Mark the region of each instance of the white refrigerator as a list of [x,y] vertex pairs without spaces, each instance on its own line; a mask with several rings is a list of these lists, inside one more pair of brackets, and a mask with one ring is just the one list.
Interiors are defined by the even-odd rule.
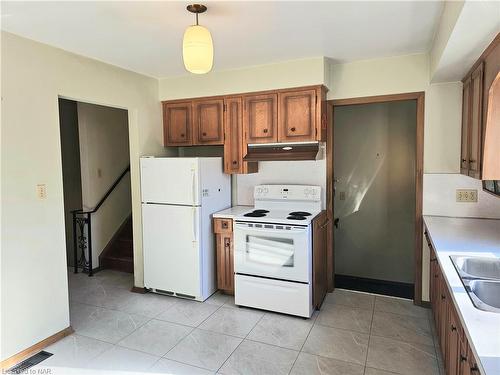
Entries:
[[141,173],[141,182],[144,276],[144,286],[155,292],[203,301],[216,291],[216,282],[214,238],[212,232],[212,214],[231,206],[231,183],[230,176],[223,173],[223,162],[221,157],[202,157],[198,158],[186,157],[167,158],[145,157],[140,159]]

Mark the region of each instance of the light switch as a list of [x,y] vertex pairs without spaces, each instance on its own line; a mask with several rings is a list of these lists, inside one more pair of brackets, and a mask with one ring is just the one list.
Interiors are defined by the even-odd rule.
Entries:
[[97,171],[97,177],[100,178],[102,177],[102,172],[101,168],[98,168]]
[[477,202],[478,200],[478,194],[477,189],[457,189],[456,192],[456,201],[459,202]]
[[340,191],[342,192],[339,192],[339,200],[343,201],[343,199],[344,201],[346,197],[346,193],[344,191]]
[[46,185],[44,184],[37,184],[36,187],[36,192],[38,199],[43,200],[44,198],[45,200],[47,196]]

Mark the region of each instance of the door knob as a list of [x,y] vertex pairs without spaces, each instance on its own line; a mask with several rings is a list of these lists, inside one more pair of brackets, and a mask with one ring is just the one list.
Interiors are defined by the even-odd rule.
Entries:
[[334,220],[334,224],[335,228],[339,229],[337,228],[339,228],[339,223],[340,219],[339,218],[335,218]]

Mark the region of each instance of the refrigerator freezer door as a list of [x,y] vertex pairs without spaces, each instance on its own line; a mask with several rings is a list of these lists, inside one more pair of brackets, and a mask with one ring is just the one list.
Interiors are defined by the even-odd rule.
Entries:
[[142,204],[143,221],[144,279],[145,287],[194,297],[202,301],[201,283],[200,230],[200,207],[173,206],[153,204]]
[[199,169],[199,159],[195,158],[141,158],[141,182],[142,202],[182,205],[197,206],[201,204]]

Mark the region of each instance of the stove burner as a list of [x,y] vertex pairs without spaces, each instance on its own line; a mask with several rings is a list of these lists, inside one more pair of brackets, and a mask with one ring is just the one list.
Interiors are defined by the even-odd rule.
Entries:
[[259,214],[264,214],[269,213],[269,211],[264,209],[256,209],[251,212]]
[[249,217],[264,217],[267,215],[264,213],[254,212],[250,212],[245,214],[242,216]]
[[302,216],[292,215],[290,216],[288,216],[287,219],[292,220],[306,220],[306,217]]
[[293,216],[311,216],[311,213],[303,211],[294,211],[296,212],[292,212],[288,215]]

